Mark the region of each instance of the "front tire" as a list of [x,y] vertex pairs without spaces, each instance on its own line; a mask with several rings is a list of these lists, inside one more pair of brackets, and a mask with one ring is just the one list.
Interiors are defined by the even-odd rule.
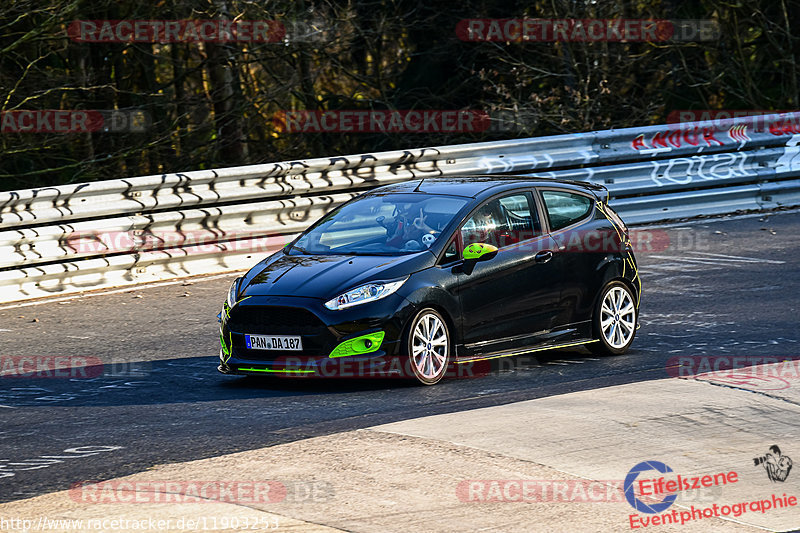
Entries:
[[595,353],[606,355],[619,355],[627,352],[633,342],[638,324],[638,311],[636,307],[634,294],[628,286],[621,282],[615,281],[605,286],[596,304],[593,316],[593,331],[597,342],[590,343],[587,347]]
[[416,379],[424,385],[433,385],[440,381],[446,373],[450,362],[450,338],[446,322],[439,312],[429,308],[420,311],[411,322],[406,334],[406,344],[408,352],[409,364]]

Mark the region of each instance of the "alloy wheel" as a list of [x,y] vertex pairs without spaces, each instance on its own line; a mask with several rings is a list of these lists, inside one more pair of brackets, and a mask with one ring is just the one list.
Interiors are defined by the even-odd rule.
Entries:
[[426,384],[432,384],[440,380],[446,371],[449,360],[449,341],[447,327],[440,315],[432,310],[426,310],[419,314],[413,325],[410,337],[410,354],[414,372],[420,381]]
[[617,350],[622,349],[629,344],[635,332],[636,324],[636,311],[631,292],[622,286],[616,285],[606,292],[600,307],[600,330],[606,343],[612,348]]

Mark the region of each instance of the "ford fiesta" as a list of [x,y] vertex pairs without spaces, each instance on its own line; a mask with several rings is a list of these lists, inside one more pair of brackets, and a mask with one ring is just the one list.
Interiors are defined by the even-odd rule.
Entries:
[[602,187],[584,183],[517,177],[460,177],[417,180],[376,188],[334,209],[280,251],[265,259],[233,282],[220,316],[220,371],[227,374],[335,375],[347,372],[355,376],[405,375],[428,385],[439,382],[449,369],[469,362],[528,353],[546,349],[583,345],[597,353],[620,354],[628,350],[636,335],[641,284],[626,225],[607,204],[608,192]]

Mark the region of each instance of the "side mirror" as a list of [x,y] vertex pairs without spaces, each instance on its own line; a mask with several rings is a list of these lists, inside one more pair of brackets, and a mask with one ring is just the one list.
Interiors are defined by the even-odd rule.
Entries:
[[483,243],[474,243],[467,246],[463,251],[463,256],[464,260],[483,261],[494,258],[497,254],[498,248],[492,245]]

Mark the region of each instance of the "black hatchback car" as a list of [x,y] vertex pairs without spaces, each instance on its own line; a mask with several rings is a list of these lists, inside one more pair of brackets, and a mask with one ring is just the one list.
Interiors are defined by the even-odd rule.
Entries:
[[473,176],[416,180],[376,188],[334,209],[280,251],[265,259],[233,282],[220,316],[220,371],[227,374],[410,376],[425,384],[435,384],[452,368],[465,363],[581,344],[598,353],[621,354],[631,346],[637,329],[641,284],[626,225],[608,205],[608,191],[597,185],[537,178]]

